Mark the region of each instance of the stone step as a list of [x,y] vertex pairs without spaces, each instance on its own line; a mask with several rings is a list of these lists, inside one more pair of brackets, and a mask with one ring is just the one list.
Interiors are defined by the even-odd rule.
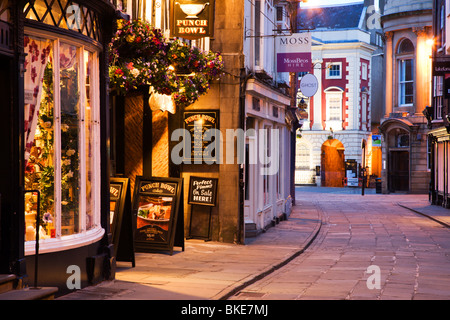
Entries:
[[55,293],[59,290],[55,287],[43,287],[33,288],[35,287],[29,288],[30,287],[26,288],[13,290],[0,294],[0,300],[53,300]]
[[261,233],[261,230],[258,230],[255,223],[246,223],[245,226],[245,238],[249,238],[256,237]]
[[14,281],[16,278],[17,277],[13,274],[0,274],[0,294],[14,289]]

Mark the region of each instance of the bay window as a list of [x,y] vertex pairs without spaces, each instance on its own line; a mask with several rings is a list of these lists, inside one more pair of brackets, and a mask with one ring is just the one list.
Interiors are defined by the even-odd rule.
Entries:
[[25,36],[25,53],[27,54],[25,62],[25,147],[25,185],[27,190],[40,190],[40,207],[37,208],[37,193],[27,192],[25,196],[25,214],[26,218],[25,245],[26,254],[31,254],[34,247],[36,217],[40,211],[41,227],[39,231],[42,252],[49,252],[72,246],[79,246],[81,238],[91,241],[102,236],[104,232],[100,225],[100,171],[99,139],[100,135],[99,118],[99,82],[98,48],[89,43],[71,40],[51,33],[36,32],[29,30]]

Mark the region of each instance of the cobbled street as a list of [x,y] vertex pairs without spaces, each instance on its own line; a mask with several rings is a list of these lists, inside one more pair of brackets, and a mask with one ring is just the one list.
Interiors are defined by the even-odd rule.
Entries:
[[330,299],[398,300],[403,299],[450,299],[450,229],[430,219],[401,206],[401,204],[417,202],[417,197],[413,195],[390,195],[374,194],[372,189],[364,197],[357,193],[358,189],[297,188],[297,204],[304,210],[319,210],[322,216],[322,228],[314,243],[301,255],[282,268],[238,293],[230,299],[246,299],[250,300],[273,299],[293,300]]

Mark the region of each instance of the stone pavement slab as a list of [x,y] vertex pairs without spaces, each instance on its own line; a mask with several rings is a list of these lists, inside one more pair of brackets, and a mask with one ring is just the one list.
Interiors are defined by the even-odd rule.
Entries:
[[306,208],[295,205],[288,219],[283,221],[254,238],[246,239],[245,245],[210,242],[195,239],[185,240],[185,251],[174,251],[173,256],[166,253],[136,253],[136,265],[133,269],[130,263],[118,262],[116,272],[115,280],[103,282],[97,285],[88,287],[60,297],[55,300],[210,300],[220,300],[239,291],[246,286],[278,269],[303,252],[315,238],[319,231],[322,224],[320,212],[313,207]]

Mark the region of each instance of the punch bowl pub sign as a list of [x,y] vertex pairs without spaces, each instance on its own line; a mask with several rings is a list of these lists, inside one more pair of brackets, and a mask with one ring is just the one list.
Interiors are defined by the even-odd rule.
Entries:
[[172,37],[179,37],[192,40],[207,37],[213,37],[214,13],[215,0],[172,0],[171,3],[172,28],[171,26]]

